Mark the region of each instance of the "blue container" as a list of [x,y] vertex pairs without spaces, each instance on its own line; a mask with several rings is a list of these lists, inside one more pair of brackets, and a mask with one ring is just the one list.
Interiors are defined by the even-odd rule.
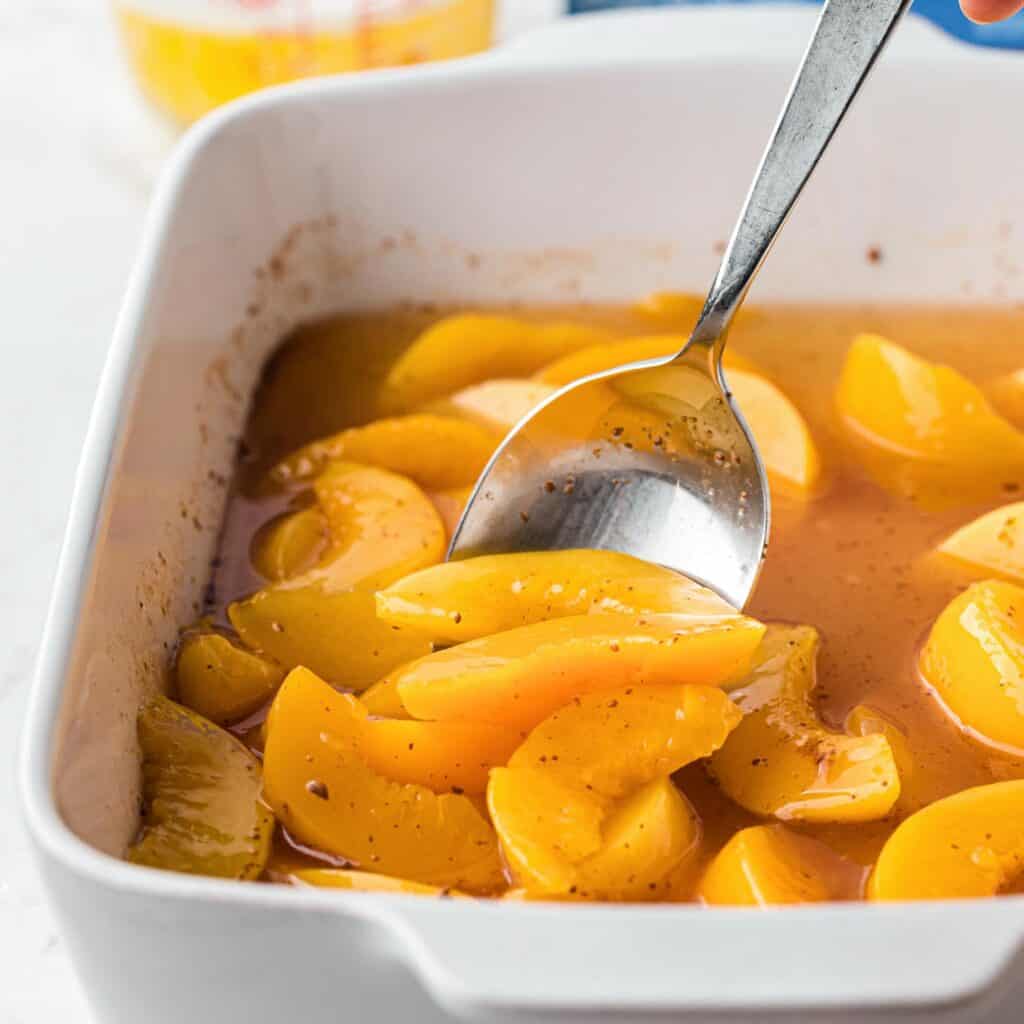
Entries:
[[[960,11],[958,0],[915,0],[912,11],[924,17],[949,34],[961,40],[978,45],[1007,49],[1024,49],[1024,12],[1003,22],[991,25],[978,25],[969,21]],[[577,14],[621,8],[682,6],[688,4],[716,4],[723,0],[570,0],[569,12]],[[729,3],[765,3],[773,0],[724,0]],[[816,2],[816,0],[801,0],[801,2]]]

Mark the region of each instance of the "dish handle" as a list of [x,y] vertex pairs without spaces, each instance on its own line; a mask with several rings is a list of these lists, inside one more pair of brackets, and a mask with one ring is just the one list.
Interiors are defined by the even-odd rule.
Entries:
[[631,1021],[673,1013],[819,1010],[824,1020],[842,1008],[845,1020],[871,1019],[880,1008],[913,1012],[925,1006],[954,1011],[983,1000],[986,1006],[1018,1007],[1024,997],[1024,926],[1019,896],[998,901],[787,908],[783,910],[718,909],[712,912],[681,906],[578,906],[535,904],[440,902],[397,897],[387,918],[405,959],[435,1000],[457,1015],[474,1020],[554,1022],[569,1012],[615,1020],[619,1010]]

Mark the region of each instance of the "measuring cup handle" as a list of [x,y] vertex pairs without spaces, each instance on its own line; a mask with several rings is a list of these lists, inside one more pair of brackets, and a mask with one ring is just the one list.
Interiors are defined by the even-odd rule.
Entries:
[[908,9],[912,0],[827,0],[764,154],[706,302],[687,348],[696,346],[714,350],[717,359],[724,344],[724,336],[755,275],[801,191],[902,14]]

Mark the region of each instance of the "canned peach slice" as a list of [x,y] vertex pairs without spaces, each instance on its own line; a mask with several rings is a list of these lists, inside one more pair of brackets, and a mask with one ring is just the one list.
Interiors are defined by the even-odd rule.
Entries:
[[577,696],[632,685],[640,686],[688,682],[717,685],[745,672],[765,630],[760,623],[745,617],[700,619],[673,615],[631,616],[602,614],[549,620],[479,639],[428,655],[392,674],[403,707],[416,719],[482,721],[530,728]]
[[877,900],[945,899],[993,896],[1017,881],[1024,870],[1024,781],[1016,780],[973,787],[935,802],[908,817],[885,843],[869,880],[868,897]]
[[257,571],[268,580],[277,582],[292,578],[312,568],[324,555],[330,539],[330,532],[326,518],[318,507],[309,507],[284,514],[268,522],[256,533],[250,546],[250,558]]
[[1024,583],[1024,502],[1016,502],[987,512],[959,529],[941,543],[939,551],[976,571]]
[[438,795],[425,786],[395,782],[372,768],[366,755],[366,712],[355,697],[340,693],[306,669],[296,669],[286,678],[269,712],[264,762],[265,795],[284,826],[301,842],[343,859],[353,866],[430,885],[463,887],[470,891],[490,891],[503,886],[494,831],[467,796],[453,793]]
[[540,322],[495,315],[467,313],[444,318],[423,332],[397,361],[387,376],[381,395],[381,407],[388,412],[405,411],[491,378],[524,377],[564,354],[611,340],[611,334],[599,328],[571,322]]
[[253,880],[261,874],[270,852],[275,819],[261,799],[261,773],[259,761],[235,738],[206,719],[164,697],[157,697],[140,709],[137,732],[142,753],[143,797],[142,831],[137,841],[128,849],[127,858],[134,863],[187,873]]
[[921,654],[920,666],[924,677],[960,722],[984,740],[1019,751],[1024,749],[1024,588],[1003,581],[987,580],[968,587],[947,606],[935,621]]
[[442,490],[470,485],[475,481],[491,456],[498,440],[494,432],[467,420],[423,413],[377,420],[364,426],[353,427],[306,445],[277,464],[271,471],[271,480],[279,484],[309,481],[320,473],[330,461],[339,460],[375,466],[407,477],[428,490]]
[[271,698],[284,678],[284,669],[277,663],[255,652],[244,649],[226,636],[212,631],[185,633],[179,646],[175,669],[177,695],[183,703],[214,723],[223,724],[241,719],[255,712]]
[[303,664],[333,682],[361,690],[401,663],[430,651],[428,643],[377,619],[373,589],[441,560],[445,546],[445,531],[432,502],[411,480],[375,467],[334,462],[316,479],[314,490],[329,531],[327,550],[314,569],[261,590],[246,600],[229,605],[229,619],[246,645],[264,652],[288,669]]
[[737,619],[739,614],[715,593],[675,572],[620,553],[596,550],[568,550],[483,556],[436,565],[403,578],[377,593],[377,614],[387,622],[405,627],[440,643],[459,643],[554,618],[591,613],[616,613],[634,615],[669,613],[682,617]]
[[770,626],[762,648],[755,656],[755,667],[747,678],[729,692],[743,712],[743,720],[710,762],[710,771],[729,798],[753,813],[785,820],[823,822],[863,822],[886,817],[900,794],[900,781],[891,749],[884,735],[849,736],[826,729],[819,720],[810,696],[814,687],[818,636],[813,628]]
[[655,898],[662,883],[684,858],[694,853],[700,836],[696,816],[668,778],[673,771],[717,749],[740,716],[726,695],[709,686],[633,686],[577,699],[542,722],[510,759],[507,768],[492,771],[487,803],[515,884],[534,892],[606,899]]
[[866,334],[858,336],[847,354],[837,393],[837,406],[851,442],[866,467],[881,484],[894,491],[932,504],[981,499],[1000,493],[1007,484],[1018,485],[1024,478],[1024,436],[997,413],[979,388],[952,368],[925,360],[879,336]]
[[555,392],[556,388],[537,381],[518,379],[493,379],[469,386],[445,398],[436,400],[425,407],[424,411],[439,415],[454,416],[468,420],[498,435],[504,435],[524,417]]
[[753,435],[771,482],[805,494],[813,491],[820,485],[822,474],[821,457],[806,421],[793,403],[779,388],[762,376],[736,369],[728,372],[727,383]]
[[856,898],[859,894],[863,869],[842,857],[820,841],[794,832],[782,825],[763,825],[748,828],[736,833],[715,857],[705,872],[698,889],[698,896],[706,905],[762,906],[829,901]]

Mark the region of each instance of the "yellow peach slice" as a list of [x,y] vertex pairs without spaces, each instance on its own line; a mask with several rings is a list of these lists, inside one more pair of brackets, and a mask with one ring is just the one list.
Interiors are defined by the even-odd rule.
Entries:
[[601,848],[578,866],[577,894],[582,898],[627,901],[653,900],[664,897],[672,873],[695,856],[699,848],[701,835],[699,819],[690,804],[669,778],[658,778],[618,802],[603,821]]
[[280,485],[309,480],[319,474],[330,461],[339,460],[375,466],[408,477],[425,489],[440,490],[469,485],[475,481],[491,456],[498,440],[494,433],[475,423],[447,416],[416,414],[374,421],[364,426],[350,428],[305,446],[276,465],[271,472],[271,479]]
[[739,805],[756,814],[786,820],[816,822],[864,822],[886,817],[900,794],[900,781],[890,745],[883,735],[848,736],[827,730],[818,720],[811,697],[814,686],[818,635],[811,627],[770,627],[762,649],[755,655],[755,667],[746,680],[729,691],[745,716],[721,750],[710,760],[710,771],[725,793]]
[[978,571],[999,576],[1024,583],[1024,502],[1017,502],[990,511],[957,530],[938,547],[940,552]]
[[869,879],[868,897],[875,900],[908,900],[992,897],[1016,881],[1024,869],[1024,779],[973,787],[937,801],[909,816],[885,843]]
[[667,778],[674,770],[717,749],[740,716],[723,692],[707,686],[633,686],[581,697],[544,720],[509,760],[508,768],[492,770],[487,801],[514,883],[532,892],[578,895],[605,899],[652,898],[663,880],[697,847],[698,827],[694,814]]
[[876,335],[860,335],[847,354],[837,393],[837,407],[851,438],[867,469],[882,485],[898,493],[932,502],[986,497],[1024,481],[1024,436],[995,412],[979,388],[950,367],[929,362]]
[[921,670],[925,678],[960,722],[984,740],[1016,750],[1024,750],[1024,588],[1003,581],[987,580],[970,586],[947,606],[935,621],[921,655]]
[[256,653],[243,649],[224,635],[214,632],[195,632],[184,635],[178,650],[176,662],[177,694],[182,703],[216,724],[223,724],[241,719],[253,713],[270,700],[286,674],[280,665]]
[[266,588],[228,608],[229,619],[243,641],[288,668],[305,665],[331,681],[356,689],[365,688],[397,665],[427,653],[431,647],[422,639],[377,619],[372,590],[442,559],[445,546],[445,531],[431,500],[411,481],[379,468],[336,462],[317,478],[313,487],[330,530],[330,545],[318,565],[304,574]]
[[432,648],[429,642],[404,630],[397,629],[377,618],[373,591],[349,589],[334,591],[320,580],[306,585],[279,584],[260,591],[246,600],[231,604],[228,609],[229,620],[245,644],[261,650],[287,669],[304,665],[331,682],[356,690],[365,689],[398,666],[428,654]]
[[312,568],[323,556],[329,543],[330,533],[326,518],[318,507],[310,507],[279,516],[267,523],[257,531],[250,547],[250,558],[257,571],[267,579],[276,582],[292,578]]
[[411,480],[378,468],[334,461],[314,482],[314,491],[329,528],[331,541],[322,563],[310,576],[327,580],[334,586],[358,586],[375,589],[443,559],[445,552],[445,531],[433,503]]
[[290,833],[303,843],[346,860],[352,865],[430,885],[463,887],[470,891],[491,891],[503,885],[494,832],[467,796],[449,793],[439,796],[423,786],[396,783],[373,770],[367,762],[364,743],[366,712],[355,697],[339,693],[306,669],[296,669],[286,678],[269,712],[264,760],[264,789],[266,798]]
[[390,412],[418,407],[432,400],[493,377],[525,377],[562,354],[611,340],[608,332],[599,328],[570,322],[531,322],[503,316],[467,313],[447,317],[426,330],[396,362],[385,380],[380,399],[382,409]]
[[[660,291],[649,294],[631,306],[630,311],[633,315],[663,329],[683,333],[687,338],[697,322],[705,302],[705,298],[703,294],[669,291]],[[758,316],[757,310],[745,303],[738,313],[736,322],[739,324]]]
[[704,620],[666,615],[647,616],[593,615],[556,619],[500,633],[431,654],[396,671],[393,678],[405,709],[416,719],[479,721],[529,728],[578,695],[629,685],[652,685],[682,682],[718,685],[744,671],[763,634],[765,627],[746,617]]
[[555,393],[556,388],[537,381],[518,379],[494,379],[473,385],[443,399],[431,403],[422,411],[440,415],[455,416],[469,420],[499,436],[504,435],[538,405]]
[[137,730],[142,754],[143,792],[143,817],[140,837],[128,850],[127,857],[131,862],[180,872],[239,879],[257,879],[269,857],[275,818],[261,800],[261,772],[258,760],[234,737],[200,716],[161,696],[141,708]]
[[411,718],[401,701],[396,683],[394,679],[385,678],[374,684],[360,694],[360,700],[371,716],[390,719],[407,720]]
[[1019,427],[1024,428],[1024,367],[993,380],[986,389],[994,405],[1000,414]]
[[680,351],[686,342],[686,335],[667,334],[632,338],[595,346],[567,354],[539,370],[534,379],[541,384],[560,387],[585,377],[631,363],[674,355]]
[[440,794],[448,791],[484,794],[490,769],[504,764],[524,739],[525,733],[505,726],[459,722],[425,722],[402,719],[372,718],[365,723],[362,750],[368,765],[375,771],[398,782],[423,785]]
[[796,407],[784,393],[764,377],[738,370],[728,372],[728,385],[754,437],[769,476],[774,482],[789,486],[803,492],[813,491],[820,482],[822,470],[821,459],[807,423]]
[[[609,370],[632,363],[675,355],[683,348],[687,339],[685,335],[667,334],[632,338],[597,346],[566,355],[538,371],[534,378],[537,382],[551,386],[560,387],[587,376]],[[753,363],[727,349],[724,364],[732,380],[732,371],[739,370],[754,371]]]
[[908,743],[908,737],[898,725],[882,712],[862,703],[851,709],[844,723],[845,732],[853,736],[882,735],[888,741],[900,781],[900,796],[895,806],[901,811],[914,810],[930,801],[930,796],[918,793],[915,779],[917,763]]
[[536,727],[508,761],[509,770],[532,769],[566,785],[581,788],[596,798],[619,800],[655,778],[666,777],[683,766],[716,751],[740,721],[742,715],[727,695],[717,688],[700,685],[647,685],[586,694],[557,710]]
[[647,295],[632,305],[631,310],[633,314],[681,331],[687,336],[695,325],[704,306],[705,298],[697,293],[659,291]]
[[491,773],[487,794],[490,816],[499,837],[504,862],[517,885],[532,891],[546,893],[569,893],[578,882],[576,865],[601,848],[601,825],[605,810],[602,802],[581,789],[564,785],[542,773],[525,770],[513,771],[507,768],[496,768]]
[[428,885],[400,878],[357,870],[332,868],[308,868],[295,871],[290,875],[290,880],[309,886],[358,892],[368,892],[392,894],[404,894],[442,898],[468,898],[464,895],[452,889]]
[[794,832],[781,825],[749,827],[735,834],[711,862],[702,879],[698,891],[699,898],[707,905],[764,906],[843,900],[857,898],[863,869],[834,852],[822,842]]
[[736,611],[710,590],[673,571],[615,552],[595,550],[571,550],[485,556],[441,564],[407,576],[376,594],[379,618],[445,644],[455,644],[558,617],[594,613],[691,615],[702,619],[736,617]]

